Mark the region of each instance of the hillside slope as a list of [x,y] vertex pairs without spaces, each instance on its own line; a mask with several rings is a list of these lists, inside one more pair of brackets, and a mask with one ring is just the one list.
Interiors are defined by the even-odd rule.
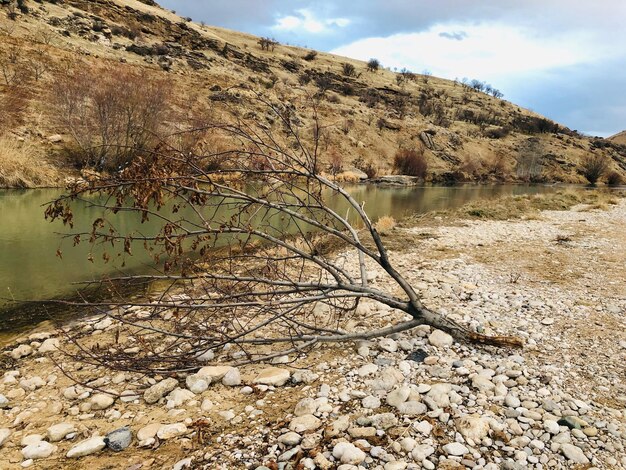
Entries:
[[[5,79],[0,89],[0,116],[5,108],[5,117],[0,119],[0,186],[12,184],[2,166],[19,165],[15,152],[2,151],[3,142],[18,141],[28,145],[29,155],[19,156],[32,162],[47,160],[58,170],[58,180],[76,173],[81,165],[68,155],[74,144],[72,134],[55,113],[54,84],[68,67],[97,70],[121,64],[148,77],[154,76],[171,83],[178,114],[220,116],[227,106],[270,127],[276,125],[259,105],[230,87],[242,85],[262,93],[269,101],[288,105],[304,127],[311,125],[309,96],[314,96],[318,102],[318,112],[323,128],[322,142],[327,161],[338,158],[342,170],[372,168],[380,174],[394,174],[393,155],[401,148],[424,150],[428,165],[427,180],[442,182],[471,181],[549,181],[584,182],[579,170],[581,161],[591,154],[600,154],[610,160],[610,169],[626,175],[626,147],[607,140],[588,138],[524,109],[458,82],[414,74],[399,74],[382,68],[371,72],[364,62],[278,44],[262,49],[256,36],[201,25],[179,17],[148,0],[103,0],[27,1],[23,12],[8,0],[0,2],[0,64]],[[41,185],[47,182],[25,182],[16,177],[12,185]]]
[[626,145],[626,131],[623,131],[619,133],[612,136],[607,139],[611,141],[612,142],[621,145]]

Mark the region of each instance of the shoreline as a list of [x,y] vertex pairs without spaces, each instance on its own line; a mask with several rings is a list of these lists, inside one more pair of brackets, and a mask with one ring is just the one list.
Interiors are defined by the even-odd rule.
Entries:
[[[368,463],[371,468],[513,468],[571,468],[577,464],[608,468],[626,468],[626,461],[618,460],[626,442],[626,396],[622,359],[626,356],[625,299],[619,288],[625,283],[626,200],[604,209],[578,205],[565,211],[549,211],[507,220],[451,217],[431,223],[402,225],[386,236],[392,258],[420,292],[426,304],[493,333],[522,335],[528,345],[521,351],[498,350],[457,343],[425,327],[376,341],[320,347],[296,362],[244,366],[231,373],[232,351],[223,351],[206,364],[223,368],[203,371],[210,383],[202,392],[185,376],[144,378],[76,364],[55,349],[60,336],[32,335],[2,358],[7,371],[0,380],[0,394],[7,398],[0,412],[0,453],[11,468],[21,468],[27,443],[51,455],[34,461],[34,468],[84,468],[104,463],[116,469],[139,464],[146,468],[183,468],[189,457],[198,468],[248,468],[298,460],[323,468]],[[107,318],[81,320],[71,327],[100,341],[114,333],[115,325]],[[101,437],[128,425],[132,435],[130,447],[116,454]],[[393,312],[369,301],[357,315],[382,326]],[[67,453],[85,440],[94,445],[83,458],[67,457]],[[76,385],[54,367],[51,357],[81,378],[83,385]],[[147,403],[144,388],[166,382],[154,403]],[[276,367],[269,384],[258,380],[262,370]],[[60,441],[51,442],[50,427],[61,434],[73,427]],[[373,273],[374,282],[384,282],[379,273]]]

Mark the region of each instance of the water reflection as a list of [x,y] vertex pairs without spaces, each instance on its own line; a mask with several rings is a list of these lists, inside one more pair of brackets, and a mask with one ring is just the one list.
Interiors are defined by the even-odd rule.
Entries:
[[[43,219],[44,205],[62,193],[53,189],[34,190],[0,190],[0,297],[37,300],[70,295],[77,289],[70,283],[99,278],[104,275],[118,272],[146,272],[154,269],[147,255],[140,249],[134,250],[134,255],[114,259],[107,263],[102,260],[100,251],[84,243],[74,248],[70,239],[62,240],[58,234],[69,230],[60,223],[51,223]],[[434,210],[458,207],[473,200],[500,197],[505,195],[532,194],[554,191],[554,187],[514,185],[467,185],[452,187],[382,187],[367,185],[357,185],[349,188],[356,201],[363,202],[367,213],[374,220],[384,215],[393,215],[397,220],[407,215],[423,213]],[[136,214],[126,212],[118,214],[113,220],[120,233],[126,233],[138,229],[147,234],[155,234],[159,224],[157,218],[141,225]],[[81,205],[75,212],[76,230],[89,230],[92,221],[102,215],[100,209]],[[28,323],[27,312],[22,310],[19,318],[8,319],[6,314],[0,317],[0,330],[14,328],[15,322]],[[348,207],[347,202],[329,199],[329,203],[340,213],[345,213]],[[94,263],[88,261],[88,255],[92,250],[94,254]],[[62,250],[62,260],[55,255],[58,248]],[[0,308],[8,302],[4,299],[0,299]]]

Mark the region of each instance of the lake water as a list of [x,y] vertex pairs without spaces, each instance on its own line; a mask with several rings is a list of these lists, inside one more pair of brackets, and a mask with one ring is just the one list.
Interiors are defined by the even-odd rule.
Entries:
[[[91,247],[85,243],[73,248],[71,239],[63,239],[60,234],[70,231],[59,222],[51,223],[45,220],[43,215],[46,204],[63,193],[59,190],[51,189],[30,190],[0,190],[0,333],[11,331],[39,322],[49,316],[54,317],[59,313],[47,309],[18,306],[9,300],[39,300],[77,296],[78,286],[73,283],[89,280],[97,280],[107,275],[132,272],[148,272],[152,269],[150,259],[137,250],[135,255],[124,260],[113,260],[106,264],[94,249],[94,262],[88,260]],[[385,215],[390,215],[397,219],[413,214],[458,207],[470,201],[513,195],[545,193],[555,191],[554,186],[508,185],[465,185],[449,187],[426,186],[422,187],[385,187],[369,185],[356,185],[348,188],[356,200],[363,203],[368,214],[374,220]],[[156,221],[141,225],[134,213],[120,213],[115,218],[116,227],[123,232],[140,227],[145,233],[156,232]],[[75,210],[75,230],[88,230],[92,221],[100,215],[99,209],[83,206]],[[62,250],[62,259],[56,255],[57,249]],[[338,205],[331,199],[328,204]]]

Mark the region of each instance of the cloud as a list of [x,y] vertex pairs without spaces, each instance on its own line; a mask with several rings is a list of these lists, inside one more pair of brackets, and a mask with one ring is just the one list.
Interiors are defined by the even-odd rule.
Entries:
[[295,12],[297,14],[277,17],[276,23],[272,27],[273,30],[284,32],[295,32],[299,31],[314,34],[320,34],[329,32],[332,28],[345,28],[352,22],[346,18],[332,18],[318,19],[314,13],[308,9],[300,9]]
[[[540,36],[529,30],[511,25],[496,23],[468,24],[457,23],[435,25],[422,32],[397,34],[386,37],[368,38],[334,49],[333,53],[366,60],[371,57],[376,57],[386,66],[416,70],[427,68],[436,75],[449,78],[462,77],[497,80],[516,74],[541,71],[584,63],[593,63],[610,56],[614,49],[597,43],[591,35],[583,32],[574,34],[565,32],[550,37]],[[462,40],[451,41],[450,37],[457,39],[457,34]],[[451,34],[444,31],[456,31]]]
[[439,33],[439,36],[445,38],[453,40],[461,41],[469,36],[468,35],[465,31],[459,31],[457,32],[443,32]]

